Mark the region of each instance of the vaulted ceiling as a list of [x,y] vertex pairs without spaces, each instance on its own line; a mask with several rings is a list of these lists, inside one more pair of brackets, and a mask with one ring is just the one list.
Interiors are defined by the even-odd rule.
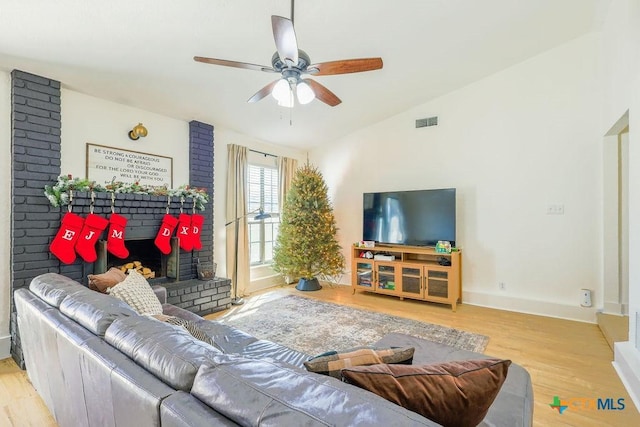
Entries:
[[353,74],[313,77],[343,100],[334,108],[317,101],[290,109],[279,107],[271,96],[251,105],[245,101],[277,76],[269,73],[194,63],[193,56],[206,56],[269,66],[275,50],[270,15],[291,16],[291,0],[0,0],[0,68],[9,71],[15,68],[59,80],[65,88],[185,120],[199,120],[230,129],[263,141],[305,149],[330,141],[463,86],[598,28],[610,0],[357,0],[298,0],[295,5],[294,21],[299,47],[309,54],[312,62],[381,56],[385,64],[382,70]]

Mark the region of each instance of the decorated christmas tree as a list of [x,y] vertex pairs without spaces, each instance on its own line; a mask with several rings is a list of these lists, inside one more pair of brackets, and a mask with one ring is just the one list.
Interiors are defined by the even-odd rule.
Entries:
[[280,227],[274,251],[274,270],[290,278],[299,278],[298,290],[316,290],[320,288],[316,278],[327,280],[343,272],[345,265],[345,261],[336,237],[337,229],[332,207],[329,201],[326,185],[321,173],[314,167],[307,164],[297,170],[283,207]]

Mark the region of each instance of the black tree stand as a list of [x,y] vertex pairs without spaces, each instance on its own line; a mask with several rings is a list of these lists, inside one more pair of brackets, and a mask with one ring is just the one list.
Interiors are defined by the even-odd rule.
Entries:
[[316,291],[321,289],[322,287],[319,283],[318,279],[314,277],[314,278],[309,279],[301,278],[296,286],[296,289],[300,291]]

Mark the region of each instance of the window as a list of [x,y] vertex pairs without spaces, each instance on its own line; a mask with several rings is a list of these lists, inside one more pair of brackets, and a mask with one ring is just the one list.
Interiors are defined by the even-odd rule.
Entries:
[[[260,165],[253,165],[249,164],[248,187],[248,212],[256,212],[249,215],[248,220],[250,255],[250,265],[268,264],[272,262],[274,245],[278,233],[279,221],[278,190],[278,173],[277,168]],[[252,220],[260,208],[266,213],[271,214],[270,218],[258,221]]]

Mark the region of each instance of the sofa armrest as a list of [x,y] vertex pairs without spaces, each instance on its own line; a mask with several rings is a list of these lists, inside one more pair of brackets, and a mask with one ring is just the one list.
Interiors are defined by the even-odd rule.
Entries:
[[165,304],[167,301],[167,292],[165,287],[158,285],[153,285],[152,288],[154,292],[158,298],[161,304]]

